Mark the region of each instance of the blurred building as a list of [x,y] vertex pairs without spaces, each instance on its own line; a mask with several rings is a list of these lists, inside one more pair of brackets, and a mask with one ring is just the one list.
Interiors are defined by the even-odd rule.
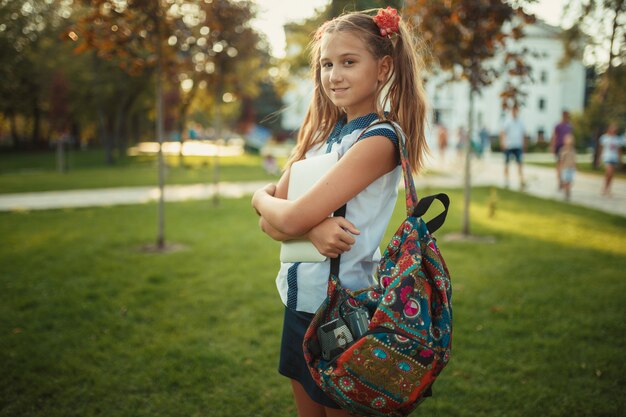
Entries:
[[[524,103],[520,110],[520,115],[525,125],[527,134],[532,142],[544,139],[549,142],[553,127],[560,121],[562,111],[566,109],[573,113],[583,111],[584,106],[586,70],[581,60],[574,60],[564,68],[559,68],[558,64],[565,52],[560,37],[561,29],[539,21],[524,28],[525,37],[512,43],[509,48],[513,51],[529,50],[525,60],[532,68],[532,82],[522,86],[522,91],[527,94],[523,99]],[[458,139],[454,135],[462,128],[466,129],[469,106],[469,85],[466,81],[446,82],[450,74],[440,73],[427,75],[426,89],[431,109],[431,128],[437,120],[448,128],[451,145]],[[475,95],[475,116],[474,127],[476,132],[484,126],[492,137],[497,135],[507,115],[502,109],[500,95],[509,79],[507,75],[502,75],[494,83],[482,90],[482,95]],[[312,83],[307,79],[296,77],[292,82],[293,88],[285,95],[284,99],[287,109],[283,115],[283,128],[296,131],[303,119],[311,97]],[[504,57],[495,57],[495,63],[502,62]],[[293,55],[299,51],[292,50],[287,53]]]
[[[509,50],[517,52],[527,48],[525,62],[531,66],[532,81],[520,87],[526,95],[523,99],[519,115],[525,126],[527,134],[531,142],[544,140],[549,141],[554,127],[560,120],[563,109],[574,113],[584,111],[586,69],[581,60],[574,60],[564,67],[559,69],[559,62],[563,56],[564,50],[560,35],[561,30],[538,20],[535,24],[527,26],[524,30],[525,36],[518,41],[510,42]],[[426,88],[433,112],[433,117],[448,127],[449,131],[456,131],[460,127],[467,127],[469,104],[469,84],[464,81],[445,84],[446,73],[429,76]],[[491,135],[497,135],[508,114],[502,109],[500,94],[511,77],[504,73],[493,83],[481,91],[481,95],[475,95],[475,115],[474,126],[476,131],[484,126]],[[495,57],[495,63],[503,62],[503,57]]]

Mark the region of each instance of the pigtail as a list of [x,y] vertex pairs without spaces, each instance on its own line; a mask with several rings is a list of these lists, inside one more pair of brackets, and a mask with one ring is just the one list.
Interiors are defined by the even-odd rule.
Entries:
[[411,29],[405,22],[401,20],[398,34],[393,37],[393,57],[394,69],[388,93],[384,99],[389,101],[389,118],[396,121],[402,127],[407,138],[406,145],[410,165],[413,173],[418,173],[423,169],[425,156],[428,152],[428,146],[425,135],[425,130],[427,110],[427,100],[421,76],[424,66],[421,56],[418,52],[418,43]]

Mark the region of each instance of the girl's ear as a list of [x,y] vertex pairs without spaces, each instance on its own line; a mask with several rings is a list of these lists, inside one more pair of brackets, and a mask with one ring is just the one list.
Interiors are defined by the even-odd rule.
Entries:
[[392,69],[393,63],[392,57],[388,55],[379,60],[378,82],[386,82]]

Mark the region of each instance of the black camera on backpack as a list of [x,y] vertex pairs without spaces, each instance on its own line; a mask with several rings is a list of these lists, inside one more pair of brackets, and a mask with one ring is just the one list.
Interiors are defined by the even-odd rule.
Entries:
[[369,325],[369,315],[367,309],[363,307],[352,308],[345,316],[332,320],[318,328],[318,337],[320,344],[322,358],[328,361],[332,359],[348,348],[352,344],[366,333]]

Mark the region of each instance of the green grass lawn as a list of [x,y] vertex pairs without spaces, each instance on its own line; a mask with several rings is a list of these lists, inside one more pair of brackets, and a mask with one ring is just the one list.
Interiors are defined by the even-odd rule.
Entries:
[[[274,285],[279,245],[257,232],[256,219],[247,199],[225,200],[215,209],[209,200],[167,204],[167,239],[185,246],[185,250],[164,254],[146,253],[138,250],[155,239],[156,205],[146,205],[0,214],[0,416],[126,416],[295,417],[289,385],[276,371],[283,308]],[[472,196],[473,229],[476,234],[496,236],[496,244],[445,241],[444,234],[460,229],[462,193],[451,191],[452,205],[449,221],[437,235],[453,278],[454,339],[452,360],[434,386],[434,395],[413,412],[414,416],[622,416],[625,408],[626,368],[623,356],[626,345],[626,219],[552,201],[546,201],[513,192],[500,191],[496,218],[486,218],[489,189],[477,189]],[[403,206],[397,206],[392,228],[401,222]]]
[[[108,167],[104,162],[103,152],[99,150],[89,150],[87,151],[71,151],[68,156],[69,169],[65,174],[56,171],[56,155],[52,152],[26,153],[0,153],[0,193],[10,193],[116,187],[141,186],[155,186],[158,182],[156,157],[147,155],[127,157]],[[211,157],[185,156],[185,166],[180,166],[178,156],[170,156],[166,158],[168,166],[166,172],[166,184],[184,184],[209,183],[213,181],[215,170],[215,159]],[[219,181],[247,181],[277,178],[266,174],[262,167],[262,158],[257,155],[246,154],[241,156],[220,158],[219,167]]]

